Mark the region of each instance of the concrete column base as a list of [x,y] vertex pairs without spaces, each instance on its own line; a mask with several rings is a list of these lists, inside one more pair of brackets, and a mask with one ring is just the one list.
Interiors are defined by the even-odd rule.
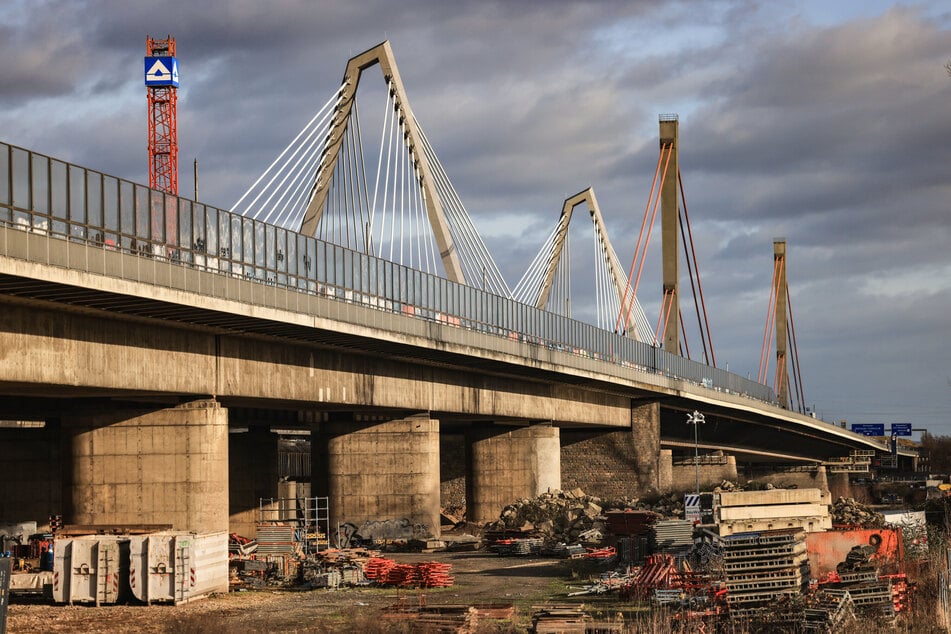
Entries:
[[483,523],[496,520],[504,507],[520,498],[534,497],[548,490],[561,488],[560,445],[558,428],[545,425],[536,425],[528,427],[506,427],[491,425],[471,428],[468,435],[468,461],[470,473],[467,479],[467,518],[470,522]]
[[828,484],[828,489],[834,501],[840,497],[847,498],[857,496],[850,482],[849,473],[840,472],[838,473],[827,473],[826,479]]
[[639,490],[643,493],[649,493],[657,487],[660,479],[659,469],[660,437],[660,424],[661,418],[659,401],[644,403],[632,403],[631,412],[631,439],[636,451],[632,458],[633,462],[632,466],[635,472]]
[[692,492],[696,490],[698,475],[700,492],[710,491],[725,480],[735,483],[739,480],[735,456],[729,455],[723,456],[701,455],[699,469],[693,456],[687,456],[683,460],[672,465],[671,473],[672,479],[670,491],[675,492]]
[[203,532],[226,531],[228,527],[228,412],[213,400],[192,402],[168,409],[145,411],[116,411],[81,414],[63,419],[64,455],[68,463],[64,468],[64,522],[71,524],[100,524],[113,525],[170,524],[176,530]]
[[830,478],[824,465],[819,465],[805,471],[797,467],[761,467],[751,471],[748,477],[749,480],[771,484],[778,488],[788,488],[792,486],[799,488],[815,488],[826,492],[830,492]]
[[658,456],[657,479],[657,488],[660,493],[665,494],[672,492],[673,488],[673,463],[672,450],[664,449],[659,451]]
[[439,421],[422,415],[386,422],[333,421],[319,424],[312,437],[312,495],[329,497],[331,531],[335,532],[338,525],[350,524],[364,537],[375,539],[392,539],[438,537],[440,533],[440,496]]

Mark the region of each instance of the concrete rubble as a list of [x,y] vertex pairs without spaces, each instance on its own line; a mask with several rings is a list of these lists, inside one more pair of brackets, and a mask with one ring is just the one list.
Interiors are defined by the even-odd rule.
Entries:
[[884,515],[875,511],[851,498],[845,498],[839,497],[832,506],[832,517],[834,525],[838,525],[868,527],[881,527],[885,525],[885,520]]
[[[489,548],[501,555],[550,555],[586,559],[598,556],[594,563],[609,562],[609,566],[589,565],[587,583],[570,588],[568,596],[618,594],[622,600],[645,602],[672,610],[674,619],[699,626],[724,619],[734,622],[767,622],[811,632],[830,632],[859,616],[891,617],[908,608],[913,587],[904,574],[885,567],[877,547],[860,544],[840,557],[837,572],[819,577],[811,573],[806,551],[809,534],[821,537],[834,526],[877,528],[884,526],[883,516],[851,498],[840,498],[831,504],[827,493],[811,489],[758,487],[750,492],[726,480],[713,491],[714,507],[702,526],[683,519],[682,496],[664,496],[650,504],[638,499],[607,500],[587,495],[581,490],[548,492],[533,499],[520,499],[504,508],[498,520],[486,526],[483,537]],[[547,616],[560,626],[584,627],[572,622],[578,615],[557,611]],[[852,537],[850,531],[838,531],[833,541],[816,540],[817,547]]]
[[636,498],[606,499],[587,495],[580,488],[571,491],[551,490],[532,499],[522,498],[502,509],[499,520],[488,524],[484,528],[484,533],[490,537],[511,535],[530,536],[540,539],[548,545],[585,543],[596,544],[601,542],[606,534],[606,515],[609,511],[626,510],[649,510],[662,517],[675,517],[683,514],[683,498],[675,495],[663,496],[651,504]]

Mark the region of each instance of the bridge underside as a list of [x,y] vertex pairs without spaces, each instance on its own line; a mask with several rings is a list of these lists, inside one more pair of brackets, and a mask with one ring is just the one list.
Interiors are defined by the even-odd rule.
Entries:
[[[490,333],[478,332],[236,278],[149,262],[154,283],[133,282],[0,257],[0,421],[44,421],[44,427],[0,430],[11,449],[0,475],[24,479],[23,493],[0,492],[2,507],[32,509],[35,517],[60,507],[85,522],[127,522],[138,514],[159,521],[158,509],[173,499],[176,526],[192,530],[219,530],[230,508],[230,528],[253,525],[259,498],[282,496],[275,469],[279,430],[308,434],[313,460],[306,488],[333,498],[335,520],[369,521],[377,502],[438,534],[438,503],[455,495],[470,501],[470,520],[487,520],[509,501],[559,486],[593,486],[605,495],[622,496],[664,489],[661,443],[688,455],[693,430],[684,423],[687,412],[701,407],[708,418],[700,433],[703,445],[743,452],[761,461],[822,460],[861,446],[862,439],[735,395],[714,392],[665,376],[647,373]],[[142,265],[132,256],[111,253],[121,267]],[[202,498],[213,493],[217,502],[212,514],[203,510]],[[462,477],[465,493],[446,492]],[[230,505],[221,501],[224,490],[230,491]]]

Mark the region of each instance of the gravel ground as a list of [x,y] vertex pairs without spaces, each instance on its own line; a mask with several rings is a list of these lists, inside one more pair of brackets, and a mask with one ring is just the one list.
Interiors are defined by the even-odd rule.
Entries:
[[515,604],[517,614],[511,622],[484,622],[479,631],[522,631],[531,622],[531,605],[549,602],[567,602],[568,569],[560,559],[503,558],[483,553],[437,553],[424,555],[410,554],[387,554],[391,558],[407,563],[435,560],[452,564],[455,585],[450,588],[419,591],[373,588],[355,588],[338,590],[237,592],[208,598],[178,607],[162,605],[121,605],[96,607],[51,605],[47,603],[14,603],[9,607],[7,631],[12,634],[31,632],[148,633],[300,632],[405,631],[405,624],[381,620],[384,608],[400,603],[412,605],[422,602],[430,606],[450,604]]

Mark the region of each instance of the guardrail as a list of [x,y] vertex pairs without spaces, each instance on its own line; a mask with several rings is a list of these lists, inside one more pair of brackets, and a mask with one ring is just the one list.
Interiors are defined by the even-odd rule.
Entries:
[[746,396],[772,404],[778,402],[772,389],[749,379],[674,354],[642,342],[475,288],[184,198],[0,142],[0,223],[54,239],[68,240],[194,268],[327,297],[551,348],[637,370],[685,380],[708,388]]

